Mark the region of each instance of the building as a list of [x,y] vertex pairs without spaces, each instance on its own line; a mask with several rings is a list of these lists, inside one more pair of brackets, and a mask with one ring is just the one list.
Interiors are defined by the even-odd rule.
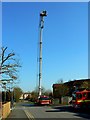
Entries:
[[[79,79],[81,80],[76,80],[70,81],[63,83],[63,84],[65,87],[63,88],[68,87],[67,96],[71,96],[73,91],[83,89],[90,89],[90,79]],[[61,97],[60,92],[60,88],[62,85],[62,83],[60,84],[53,84],[52,88],[53,86],[53,97],[56,98],[60,98]]]
[[60,97],[59,90],[60,86],[61,88],[61,84],[53,84],[53,97],[55,98],[59,98]]
[[25,99],[23,100],[27,99],[30,99],[31,97],[31,93],[27,92],[25,93],[23,93],[20,98],[21,99]]

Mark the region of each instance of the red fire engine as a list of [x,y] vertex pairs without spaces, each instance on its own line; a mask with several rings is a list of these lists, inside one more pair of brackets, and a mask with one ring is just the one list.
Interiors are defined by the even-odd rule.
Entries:
[[79,91],[72,94],[72,106],[75,108],[89,108],[90,110],[90,91],[86,90],[82,90],[84,91]]
[[40,97],[37,101],[36,103],[39,105],[50,105],[51,103],[51,99],[47,96],[43,95],[45,96],[40,96]]

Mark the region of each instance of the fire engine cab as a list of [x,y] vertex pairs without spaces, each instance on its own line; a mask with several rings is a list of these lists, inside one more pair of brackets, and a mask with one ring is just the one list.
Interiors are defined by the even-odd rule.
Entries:
[[90,110],[90,91],[86,90],[82,90],[84,91],[78,91],[72,94],[72,106],[75,108],[89,108]]
[[45,96],[39,96],[41,97],[37,100],[37,104],[40,105],[50,105],[51,103],[51,99],[47,96],[43,95]]

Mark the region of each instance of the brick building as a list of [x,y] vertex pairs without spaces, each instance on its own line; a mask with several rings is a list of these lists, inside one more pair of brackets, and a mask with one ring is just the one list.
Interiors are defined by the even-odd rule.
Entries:
[[[68,87],[69,91],[67,95],[70,96],[71,96],[73,91],[75,90],[86,89],[90,89],[90,79],[81,79],[79,80],[75,80],[63,83],[64,85]],[[53,86],[53,97],[56,98],[60,98],[61,97],[59,92],[60,86],[63,84],[53,84],[52,88]]]

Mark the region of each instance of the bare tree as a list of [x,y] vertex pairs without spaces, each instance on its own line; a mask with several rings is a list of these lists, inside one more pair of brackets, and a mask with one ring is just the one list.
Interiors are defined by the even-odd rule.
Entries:
[[63,84],[63,79],[61,78],[55,83],[58,84]]
[[47,89],[44,94],[47,96],[52,97],[52,91],[49,89]]
[[18,73],[17,75],[18,71],[18,68],[21,67],[18,59],[15,58],[15,53],[13,52],[11,52],[7,54],[6,55],[7,47],[3,47],[1,48],[0,61],[0,73],[2,76],[2,81],[5,81],[6,79],[6,81],[10,79],[16,80],[18,77]]

